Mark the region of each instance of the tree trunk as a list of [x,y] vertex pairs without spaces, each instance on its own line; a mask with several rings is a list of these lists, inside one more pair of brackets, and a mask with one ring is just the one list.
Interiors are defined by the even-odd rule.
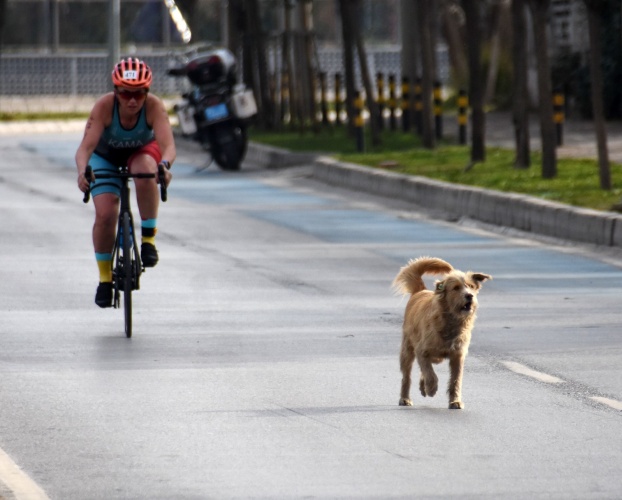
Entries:
[[476,0],[462,0],[466,21],[466,28],[468,43],[469,79],[469,101],[471,105],[472,113],[472,136],[471,159],[471,163],[481,162],[485,161],[485,116],[483,100],[483,83],[481,77],[481,38],[480,15],[479,10],[480,6],[480,2]]
[[347,122],[350,135],[354,135],[354,118],[355,114],[354,103],[356,89],[355,82],[354,57],[354,51],[355,45],[352,33],[351,24],[351,17],[349,5],[349,0],[339,0],[340,14],[341,19],[344,57],[344,63],[346,98],[346,109],[348,118]]
[[588,13],[588,18],[590,45],[590,66],[592,110],[597,143],[600,185],[601,189],[609,191],[612,187],[607,142],[607,137],[604,114],[603,95],[602,51],[601,34],[601,24],[602,2],[598,1],[591,1],[585,0]]
[[433,86],[435,78],[434,67],[434,57],[433,52],[435,48],[433,33],[434,33],[434,25],[431,13],[432,9],[427,0],[417,0],[417,15],[422,56],[422,130],[423,134],[422,141],[424,147],[431,149],[435,148],[436,144],[434,125],[433,102]]
[[350,21],[352,33],[358,51],[361,75],[365,90],[367,107],[369,111],[370,117],[369,123],[371,132],[372,144],[377,145],[381,142],[378,123],[379,119],[379,111],[377,103],[374,97],[374,89],[367,62],[366,52],[358,21],[356,22],[359,18],[360,0],[350,0],[351,3],[350,8]]
[[281,56],[281,76],[280,95],[280,117],[281,125],[285,123],[286,118],[289,116],[289,124],[293,127],[294,115],[292,97],[293,93],[292,48],[291,14],[292,8],[291,3],[287,0],[283,0],[283,26]]
[[410,86],[408,109],[414,111],[414,94],[413,90],[416,77],[420,74],[419,45],[417,41],[417,31],[411,28],[416,25],[416,11],[415,6],[412,0],[401,0],[401,8],[400,12],[401,18],[402,45],[401,60],[401,64],[402,76],[407,78]]
[[531,162],[530,157],[529,108],[529,99],[527,83],[527,35],[525,15],[525,0],[512,0],[513,37],[513,58],[514,62],[513,83],[513,121],[515,133],[516,151],[515,168],[529,168]]
[[465,49],[466,46],[462,28],[460,25],[460,13],[456,11],[455,5],[450,2],[444,2],[441,15],[442,23],[442,32],[448,47],[448,52],[454,80],[458,89],[466,89],[468,84],[468,72],[467,57]]
[[0,55],[2,52],[2,50],[4,30],[5,19],[6,7],[7,0],[0,0]]
[[538,88],[539,112],[542,148],[542,178],[554,178],[557,174],[557,167],[556,146],[557,140],[553,114],[551,74],[548,53],[548,46],[546,33],[547,25],[547,16],[551,0],[528,0],[532,12],[534,29],[534,38],[536,49],[538,76]]
[[307,114],[313,128],[317,131],[319,123],[316,116],[316,84],[317,74],[313,63],[314,57],[313,42],[313,27],[312,14],[313,4],[311,0],[303,0],[300,7],[303,42],[304,62],[305,66],[304,71],[305,77],[304,82],[305,90],[304,94],[306,103]]
[[227,4],[227,29],[228,33],[227,46],[238,59],[243,43],[243,34],[245,22],[244,17],[243,0],[229,0]]
[[259,110],[258,117],[261,124],[264,128],[271,128],[275,125],[272,122],[274,114],[270,93],[270,84],[268,75],[267,66],[264,34],[260,23],[255,21],[261,18],[260,11],[259,0],[246,0],[247,32],[250,38],[252,50],[249,54],[254,62],[254,67],[257,77],[255,81],[258,92]]
[[490,51],[488,70],[486,81],[484,100],[484,106],[489,105],[495,96],[501,47],[500,34],[500,22],[502,15],[502,10],[506,8],[504,3],[498,3],[491,6],[492,11],[491,20]]

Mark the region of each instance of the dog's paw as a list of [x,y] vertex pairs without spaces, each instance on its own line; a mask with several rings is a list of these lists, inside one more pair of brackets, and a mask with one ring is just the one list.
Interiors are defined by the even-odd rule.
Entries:
[[438,389],[438,379],[434,379],[429,381],[425,384],[425,391],[427,395],[427,396],[432,397],[437,393]]
[[424,378],[421,378],[419,384],[419,390],[423,397],[425,397],[427,396],[425,388],[425,383],[423,379]]
[[401,398],[399,402],[399,405],[402,406],[413,406],[413,404],[412,400],[404,398]]
[[464,407],[464,403],[460,401],[454,401],[449,403],[449,409],[463,409]]

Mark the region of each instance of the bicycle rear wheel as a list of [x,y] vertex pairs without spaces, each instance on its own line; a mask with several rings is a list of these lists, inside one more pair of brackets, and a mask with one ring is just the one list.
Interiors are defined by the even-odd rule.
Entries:
[[123,267],[124,269],[122,287],[123,287],[124,299],[125,332],[127,338],[131,338],[132,334],[132,288],[133,276],[132,255],[133,235],[131,231],[131,222],[130,215],[124,211],[122,220],[123,236]]

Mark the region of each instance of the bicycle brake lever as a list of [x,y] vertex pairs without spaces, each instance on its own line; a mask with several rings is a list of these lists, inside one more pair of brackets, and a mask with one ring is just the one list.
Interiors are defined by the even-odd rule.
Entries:
[[160,184],[160,193],[162,202],[166,202],[167,200],[167,190],[165,180],[164,166],[162,164],[158,164],[158,180]]
[[[92,169],[90,165],[87,165],[84,175],[86,180],[90,182],[91,182],[92,173]],[[84,193],[83,201],[84,203],[88,203],[90,196],[90,186]]]

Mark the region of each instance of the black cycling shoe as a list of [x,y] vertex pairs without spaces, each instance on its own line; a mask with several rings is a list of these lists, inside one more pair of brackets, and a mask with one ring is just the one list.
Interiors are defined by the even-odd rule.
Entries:
[[111,282],[100,282],[98,286],[95,299],[95,303],[102,308],[107,308],[112,307],[113,293],[113,288]]
[[141,259],[142,263],[145,268],[149,267],[153,267],[157,264],[159,259],[157,250],[153,244],[149,243],[141,243]]

